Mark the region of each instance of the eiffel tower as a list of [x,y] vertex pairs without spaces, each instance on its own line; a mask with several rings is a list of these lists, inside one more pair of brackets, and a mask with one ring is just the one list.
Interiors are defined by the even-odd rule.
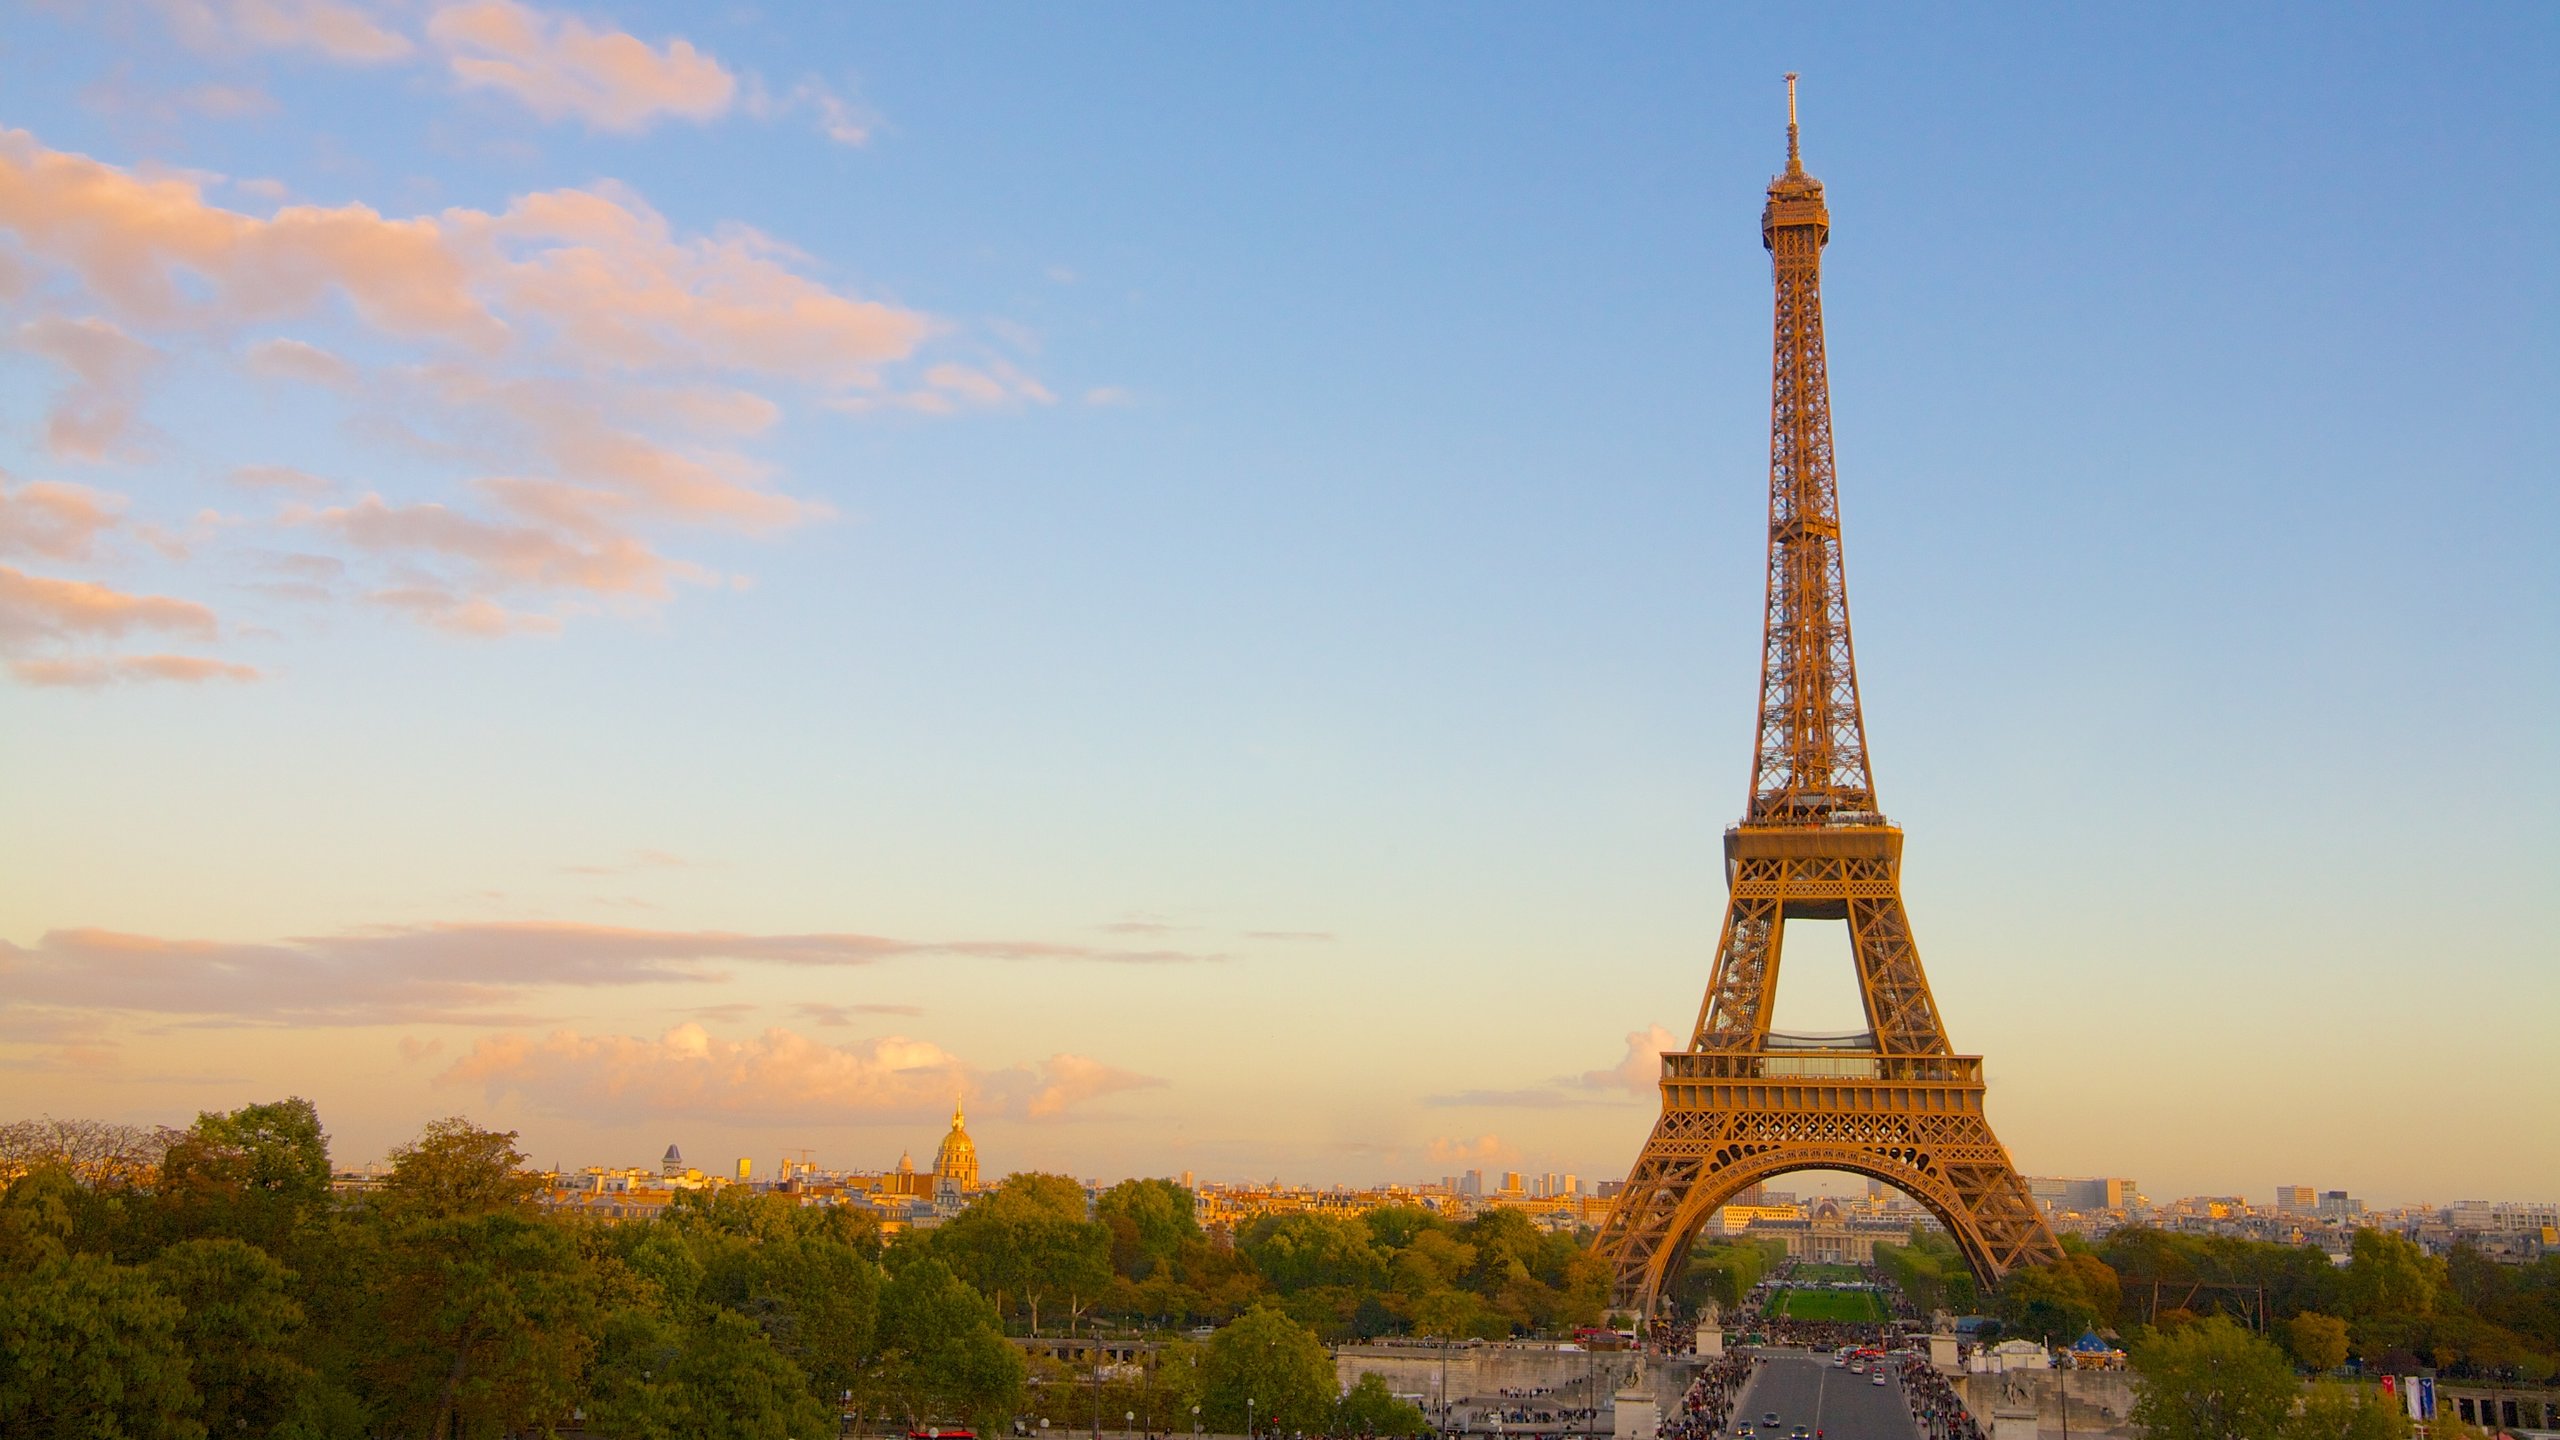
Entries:
[[[1773,260],[1775,290],[1768,571],[1756,760],[1747,816],[1723,841],[1730,898],[1714,969],[1689,1047],[1662,1055],[1661,1115],[1596,1242],[1614,1270],[1615,1304],[1649,1313],[1706,1218],[1749,1185],[1807,1168],[1855,1172],[1890,1184],[1924,1205],[1948,1230],[1985,1289],[2016,1265],[2059,1260],[2062,1252],[1985,1117],[1982,1058],[1952,1053],[1904,912],[1898,881],[1903,834],[1877,811],[1854,668],[1843,566],[1819,283],[1829,223],[1822,185],[1802,168],[1793,75],[1788,75],[1787,170],[1769,184],[1761,234]],[[1770,1029],[1786,925],[1791,920],[1846,920],[1868,1029],[1849,1035],[1788,1034]]]

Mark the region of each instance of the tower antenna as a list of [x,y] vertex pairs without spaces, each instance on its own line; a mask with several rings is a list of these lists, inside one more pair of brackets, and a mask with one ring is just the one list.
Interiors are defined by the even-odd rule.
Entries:
[[1786,73],[1788,119],[1787,128],[1788,150],[1787,170],[1790,175],[1803,174],[1800,153],[1796,87],[1799,74],[1793,72]]

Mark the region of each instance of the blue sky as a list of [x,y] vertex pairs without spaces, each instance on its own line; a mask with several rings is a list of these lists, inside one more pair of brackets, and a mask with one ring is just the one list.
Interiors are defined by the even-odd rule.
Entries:
[[[19,1110],[149,1119],[304,1092],[361,1159],[454,1109],[521,1128],[540,1157],[577,1163],[813,1145],[831,1164],[885,1163],[966,1092],[991,1165],[1361,1180],[1495,1165],[1616,1174],[1651,1120],[1620,1062],[1695,1013],[1722,905],[1716,847],[1747,780],[1766,456],[1768,283],[1758,193],[1783,156],[1781,71],[1802,72],[1806,159],[1834,209],[1825,290],[1853,604],[1882,803],[1911,833],[1905,897],[1957,1043],[1992,1057],[1994,1119],[2029,1172],[2135,1174],[2155,1195],[2342,1184],[2382,1198],[2549,1195],[2556,910],[2554,500],[2560,23],[2539,7],[1771,14],[1511,7],[737,8],[136,0],[11,11],[0,34],[0,159],[88,187],[0,191],[0,560],[18,580],[0,617],[0,961],[19,982],[0,1029]],[[1848,1004],[1808,936],[1781,1007]],[[158,301],[109,263],[125,244],[169,277]]]

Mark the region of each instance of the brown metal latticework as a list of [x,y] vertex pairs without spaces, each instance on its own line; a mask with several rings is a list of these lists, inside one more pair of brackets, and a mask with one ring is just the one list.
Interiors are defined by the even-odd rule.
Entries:
[[[1903,834],[1877,811],[1854,668],[1843,565],[1820,295],[1820,256],[1830,229],[1822,188],[1801,166],[1793,75],[1789,75],[1788,167],[1768,188],[1761,230],[1773,260],[1775,303],[1767,601],[1754,776],[1745,820],[1725,836],[1730,902],[1712,977],[1688,1049],[1663,1055],[1662,1112],[1597,1242],[1614,1269],[1617,1304],[1649,1311],[1707,1216],[1745,1188],[1782,1172],[1822,1168],[1863,1174],[1904,1190],[1943,1222],[1986,1287],[2019,1264],[2059,1260],[2061,1251],[1985,1117],[1981,1058],[1952,1053],[1905,916],[1898,881]],[[1790,1036],[1770,1030],[1786,922],[1792,918],[1846,921],[1869,1029],[1855,1036]]]

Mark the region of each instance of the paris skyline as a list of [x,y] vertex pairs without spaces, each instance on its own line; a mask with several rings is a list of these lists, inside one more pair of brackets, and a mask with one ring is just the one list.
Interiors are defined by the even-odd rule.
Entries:
[[[1653,1118],[1651,1049],[1690,1027],[1724,899],[1717,841],[1746,798],[1767,457],[1767,269],[1755,217],[1784,149],[1780,71],[1803,72],[1806,162],[1831,188],[1827,324],[1847,542],[1880,807],[1909,833],[1904,895],[1957,1047],[1989,1056],[1991,1116],[2029,1174],[2131,1173],[2167,1196],[2308,1180],[2379,1200],[2547,1197],[2554,1061],[2528,1037],[2560,1009],[2552,957],[2554,319],[2552,20],[2521,8],[2309,18],[1987,16],[1936,29],[1869,12],[1798,23],[1328,11],[1008,17],[701,15],[686,8],[312,5],[13,11],[0,118],[2,660],[0,1036],[16,1112],[148,1121],[304,1093],[359,1162],[451,1111],[522,1131],[538,1159],[645,1157],[679,1133],[878,1165],[965,1097],[1000,1166],[1350,1180],[1484,1168],[1620,1175]],[[1791,950],[1781,1020],[1845,1023],[1846,967]]]

